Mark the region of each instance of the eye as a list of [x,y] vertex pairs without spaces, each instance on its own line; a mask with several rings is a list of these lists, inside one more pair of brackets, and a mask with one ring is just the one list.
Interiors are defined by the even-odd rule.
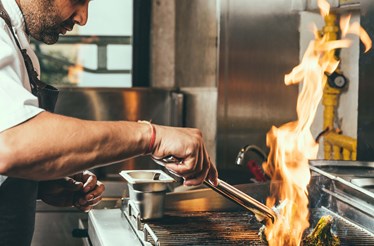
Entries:
[[92,1],[90,0],[71,0],[71,3],[74,5],[82,5],[86,3],[88,1]]

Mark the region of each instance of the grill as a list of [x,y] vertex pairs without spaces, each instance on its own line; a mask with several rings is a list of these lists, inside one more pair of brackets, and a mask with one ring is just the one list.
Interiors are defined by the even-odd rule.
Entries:
[[347,245],[347,246],[352,245],[358,245],[356,246],[363,245],[361,246],[368,245],[374,245],[373,239],[374,235],[368,231],[360,227],[335,213],[332,212],[326,208],[322,208],[317,210],[312,211],[312,225],[314,225],[318,222],[319,218],[323,216],[328,214],[334,217],[335,221],[333,227],[333,231],[339,236],[340,240],[342,246]]
[[[128,230],[140,245],[268,245],[261,241],[258,235],[259,228],[262,226],[251,213],[244,210],[208,188],[199,190],[177,193],[171,193],[166,196],[165,216],[159,220],[141,221],[140,216],[132,202],[125,199],[121,210],[114,214],[113,220],[117,219],[126,224]],[[312,229],[323,215],[331,215],[334,219],[332,230],[339,236],[342,245],[374,245],[374,195],[371,191],[371,187],[361,187],[349,181],[362,178],[369,179],[373,178],[374,163],[344,162],[316,162],[311,162],[312,178],[309,190],[310,200],[310,221]],[[94,245],[111,245],[104,243],[103,236],[109,232],[97,232],[108,230],[100,227],[101,219],[94,215],[99,212],[94,210],[89,214],[89,233]],[[264,203],[265,199],[269,194],[269,183],[248,184],[236,186],[241,190]],[[111,218],[105,211],[99,211],[106,219]],[[308,230],[304,233],[309,233],[311,229]],[[363,171],[359,172],[361,166]]]
[[240,212],[205,212],[183,213],[181,214],[176,212],[167,214],[162,221],[150,222],[148,224],[155,232],[158,237],[159,242],[163,245],[265,245],[259,240],[258,231],[262,224],[258,223],[254,217],[247,212],[242,211]]
[[[259,245],[267,245],[259,239],[258,233],[259,229],[262,225],[251,215],[246,212],[197,212],[195,213],[186,213],[182,214],[176,213],[169,213],[162,221],[149,223],[150,227],[157,233],[159,241],[166,245]],[[335,221],[333,229],[335,233],[339,236],[342,246],[347,245],[368,245],[373,238],[373,234],[359,227],[351,222],[332,212],[325,208],[313,210],[311,219],[313,226],[317,223],[320,217],[328,214],[334,217]]]
[[[163,245],[254,245],[252,246],[268,245],[259,239],[258,233],[262,224],[257,221],[254,216],[244,211],[239,212],[197,212],[187,213],[173,212],[167,213],[165,217],[160,221],[146,222],[157,236],[159,243]],[[322,207],[323,208],[311,210],[311,224],[314,226],[323,215],[332,215],[335,219],[333,230],[340,239],[342,246],[347,246],[354,245],[361,246],[374,245],[374,235],[368,231],[360,227],[326,208]],[[145,241],[151,244],[155,244],[151,237]]]

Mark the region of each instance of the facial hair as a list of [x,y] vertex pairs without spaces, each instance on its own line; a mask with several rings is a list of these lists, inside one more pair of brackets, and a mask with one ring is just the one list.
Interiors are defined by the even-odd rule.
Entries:
[[37,0],[23,6],[22,10],[26,24],[27,30],[32,37],[38,40],[47,44],[53,44],[57,42],[59,37],[60,30],[63,25],[63,21],[58,14],[59,12],[55,4],[55,0]]

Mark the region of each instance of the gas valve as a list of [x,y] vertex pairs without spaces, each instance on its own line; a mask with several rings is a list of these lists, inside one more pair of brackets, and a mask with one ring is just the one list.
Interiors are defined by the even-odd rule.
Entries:
[[348,79],[340,72],[339,72],[336,71],[331,74],[327,75],[328,77],[328,83],[330,87],[339,89],[343,89],[348,83]]

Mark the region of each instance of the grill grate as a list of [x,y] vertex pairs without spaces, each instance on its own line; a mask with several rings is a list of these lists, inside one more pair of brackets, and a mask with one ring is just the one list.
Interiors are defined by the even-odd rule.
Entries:
[[[234,212],[195,212],[191,213],[173,212],[168,212],[162,220],[148,221],[146,223],[150,226],[157,236],[161,245],[245,245],[258,246],[267,244],[261,241],[258,235],[258,231],[262,224],[257,221],[252,214],[245,211],[236,211]],[[325,208],[321,208],[312,210],[311,223],[314,226],[323,215],[331,214],[335,219],[333,229],[340,239],[342,246],[365,246],[374,245],[374,235],[367,231],[355,225]]]
[[161,245],[250,245],[254,246],[267,245],[260,241],[258,234],[259,229],[263,224],[258,223],[254,217],[246,212],[241,211],[239,212],[206,212],[184,213],[167,213],[161,221],[148,221],[147,223],[156,234],[160,241]]

